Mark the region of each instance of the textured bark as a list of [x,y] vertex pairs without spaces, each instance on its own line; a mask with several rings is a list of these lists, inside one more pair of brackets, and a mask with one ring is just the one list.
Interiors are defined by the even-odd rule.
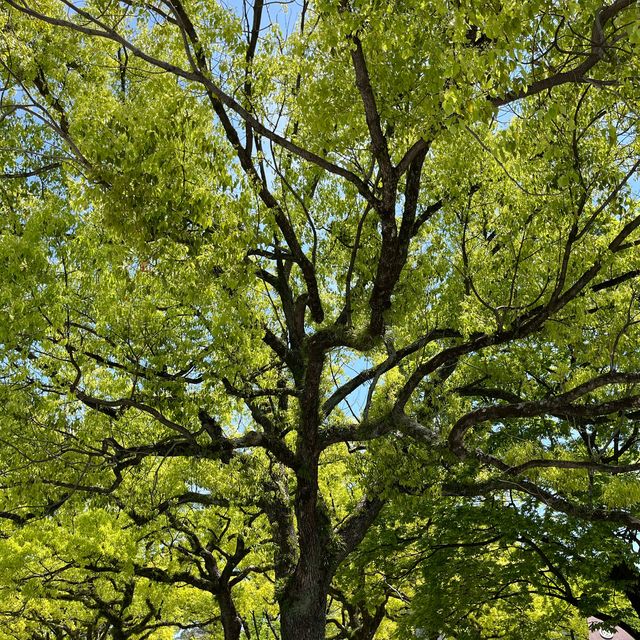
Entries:
[[286,599],[280,602],[281,624],[281,640],[324,640],[326,623],[326,609],[328,586],[326,579],[319,572],[311,571],[305,571],[298,574],[287,592]]
[[221,619],[224,635],[224,640],[239,640],[242,630],[242,621],[236,609],[230,590],[224,589],[216,596],[216,598],[220,607]]
[[[316,425],[314,423],[317,412],[317,399],[314,395],[307,406],[313,409],[308,415],[311,419],[302,428],[307,427],[310,436],[299,444],[298,454],[303,463],[297,474],[297,485],[295,497],[295,514],[298,527],[298,541],[300,553],[296,567],[287,581],[280,600],[281,628],[282,640],[323,640],[325,636],[327,596],[332,575],[331,569],[332,561],[331,546],[332,532],[330,520],[323,503],[318,484],[318,455],[315,444]],[[313,374],[311,366],[308,375]]]

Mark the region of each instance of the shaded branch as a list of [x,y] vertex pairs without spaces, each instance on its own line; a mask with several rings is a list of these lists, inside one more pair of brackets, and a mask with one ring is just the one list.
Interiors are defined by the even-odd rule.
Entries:
[[451,430],[448,440],[450,449],[460,456],[464,456],[466,452],[463,442],[464,436],[471,427],[483,422],[513,418],[522,418],[540,416],[549,414],[559,417],[588,417],[605,415],[640,406],[640,396],[631,396],[616,400],[594,404],[582,405],[571,404],[572,402],[589,393],[604,386],[619,384],[634,384],[640,382],[640,373],[624,373],[612,372],[597,377],[576,387],[569,391],[554,397],[537,401],[521,402],[505,405],[485,407],[470,412],[458,420]]
[[526,480],[501,480],[497,479],[484,482],[474,483],[460,483],[448,482],[443,485],[443,495],[465,497],[479,497],[502,491],[515,491],[524,493],[531,496],[550,507],[562,513],[588,521],[598,521],[622,524],[634,530],[640,530],[640,519],[624,511],[616,509],[607,509],[576,504],[561,496],[544,489]]
[[543,79],[534,82],[517,91],[510,92],[500,97],[492,97],[488,99],[494,106],[498,107],[506,105],[526,97],[529,97],[567,83],[574,83],[588,80],[587,75],[590,70],[603,59],[608,45],[606,36],[604,32],[604,27],[619,14],[626,9],[636,4],[636,0],[617,0],[610,5],[606,5],[598,10],[594,19],[590,39],[590,53],[579,65],[567,71],[563,71]]

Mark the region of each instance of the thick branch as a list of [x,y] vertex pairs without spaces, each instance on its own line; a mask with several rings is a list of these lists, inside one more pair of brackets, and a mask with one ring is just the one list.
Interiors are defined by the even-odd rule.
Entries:
[[339,528],[335,531],[338,541],[338,545],[336,550],[332,557],[332,562],[334,571],[341,563],[360,543],[384,506],[385,502],[383,499],[376,497],[364,497],[355,508],[351,514]]
[[366,382],[375,378],[390,370],[407,357],[417,352],[431,342],[441,339],[460,337],[457,331],[445,329],[435,329],[402,348],[397,350],[394,354],[378,365],[362,371],[336,390],[324,403],[322,409],[322,415],[325,417],[329,415],[337,405],[345,399],[349,394],[353,392]]
[[617,0],[610,5],[603,6],[597,13],[593,23],[590,41],[591,46],[589,55],[577,66],[567,71],[563,71],[543,79],[534,82],[517,91],[510,92],[500,97],[493,97],[489,100],[494,106],[499,107],[542,92],[564,84],[585,81],[589,71],[604,58],[607,47],[607,41],[603,28],[620,13],[626,9],[636,4],[635,0]]
[[364,106],[365,116],[371,140],[372,150],[380,168],[383,180],[384,200],[395,195],[396,173],[391,162],[387,140],[382,130],[380,119],[373,90],[371,83],[361,42],[357,36],[353,35],[350,39],[354,46],[351,50],[351,55],[356,78],[356,84]]
[[608,415],[623,410],[640,406],[640,396],[630,396],[617,400],[593,404],[580,405],[572,404],[573,401],[595,390],[607,385],[638,383],[640,379],[640,373],[618,373],[614,372],[599,376],[567,392],[554,397],[536,401],[514,403],[506,405],[484,407],[470,412],[458,420],[452,429],[449,438],[449,447],[459,455],[464,456],[466,452],[463,442],[464,436],[472,426],[487,421],[548,415],[548,414],[560,417],[576,417]]
[[470,497],[484,496],[499,491],[519,491],[527,494],[554,509],[568,515],[588,521],[601,521],[622,524],[634,530],[640,530],[640,519],[624,511],[615,509],[607,509],[576,504],[557,494],[552,493],[526,480],[490,480],[490,481],[472,484],[460,483],[446,483],[443,487],[443,495]]

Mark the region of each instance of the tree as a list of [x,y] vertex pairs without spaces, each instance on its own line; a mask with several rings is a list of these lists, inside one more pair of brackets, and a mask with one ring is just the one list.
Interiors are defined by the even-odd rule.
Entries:
[[[413,619],[420,605],[420,564],[408,568],[408,593],[389,580],[371,581],[362,551],[382,536],[396,536],[389,549],[401,555],[403,521],[422,522],[446,504],[468,506],[467,532],[454,543],[477,540],[485,515],[476,506],[492,503],[497,524],[514,510],[568,536],[577,523],[597,524],[612,537],[637,531],[640,361],[637,352],[640,213],[637,200],[639,15],[634,0],[559,2],[304,1],[301,5],[223,4],[208,0],[3,0],[2,13],[1,281],[2,453],[2,515],[6,538],[47,530],[56,539],[85,526],[87,546],[65,547],[64,569],[105,580],[121,572],[125,584],[186,586],[211,595],[224,640],[268,633],[286,640],[375,636]],[[504,562],[519,573],[508,545],[526,545],[526,524],[501,547]],[[610,584],[631,584],[621,568]],[[532,581],[538,556],[523,566]]]
[[[405,598],[408,608],[401,621],[400,637],[411,637],[413,628],[428,631],[436,638],[441,631],[445,637],[466,638],[492,638],[587,637],[586,621],[590,614],[623,627],[635,636],[637,632],[630,623],[636,619],[632,601],[625,593],[631,584],[613,579],[612,568],[626,562],[633,566],[635,553],[627,540],[618,539],[609,527],[598,522],[582,522],[539,511],[534,503],[494,500],[473,506],[445,498],[435,508],[421,506],[417,511],[428,516],[402,514],[402,509],[388,508],[360,550],[366,567],[375,567],[376,582]],[[375,530],[385,527],[386,516],[395,520],[394,537]]]

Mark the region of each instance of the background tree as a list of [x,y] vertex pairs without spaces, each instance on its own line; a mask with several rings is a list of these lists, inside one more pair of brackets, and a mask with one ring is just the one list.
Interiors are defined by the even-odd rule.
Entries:
[[[638,530],[638,290],[637,133],[639,16],[634,0],[600,2],[306,2],[294,8],[257,2],[228,7],[208,0],[88,0],[2,0],[2,96],[0,291],[2,506],[6,537],[54,528],[63,540],[82,521],[93,531],[90,547],[74,550],[73,567],[97,574],[122,572],[162,585],[190,585],[213,596],[225,640],[266,632],[286,640],[317,640],[334,631],[381,637],[418,611],[422,555],[406,576],[411,592],[371,579],[355,561],[385,521],[396,550],[418,542],[400,535],[405,523],[420,525],[448,499],[457,505],[493,505],[495,526],[507,521],[499,559],[486,563],[491,574],[501,562],[528,583],[541,582],[532,573],[543,556],[519,565],[529,525],[512,517],[510,503],[529,506],[529,520],[570,537],[580,522],[633,532]],[[635,567],[628,550],[607,578],[631,588]],[[483,533],[485,515],[470,508],[465,535],[473,545]],[[445,587],[458,558],[444,556],[428,575]],[[446,517],[432,544],[466,543]],[[101,526],[130,546],[104,548]]]

